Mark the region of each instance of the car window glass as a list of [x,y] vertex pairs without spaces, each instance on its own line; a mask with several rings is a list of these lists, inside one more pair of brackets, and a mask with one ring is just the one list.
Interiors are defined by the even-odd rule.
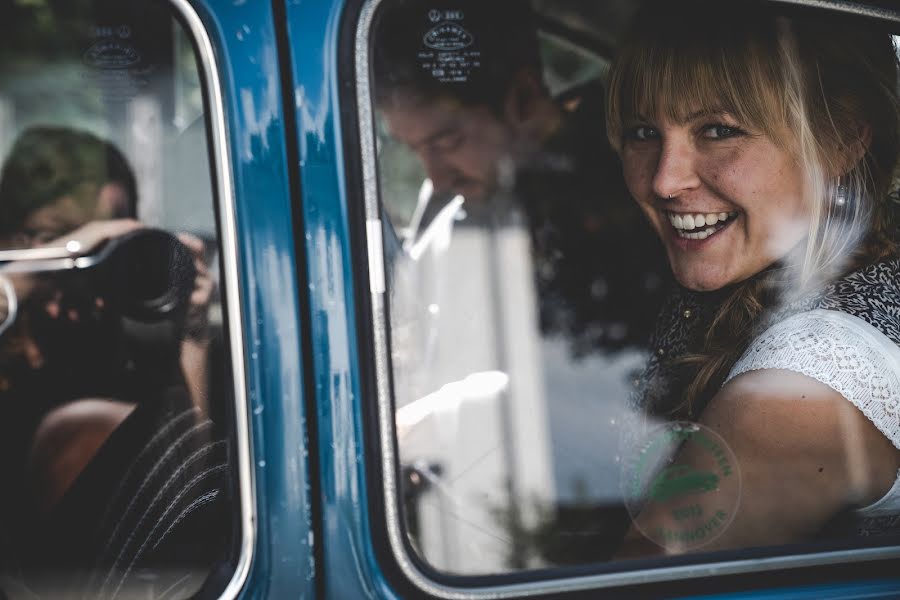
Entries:
[[[395,419],[403,531],[411,549],[430,567],[444,574],[471,576],[721,550],[722,561],[766,545],[787,556],[812,542],[815,551],[891,543],[896,521],[891,489],[900,461],[900,430],[890,397],[900,397],[895,285],[897,262],[897,113],[896,26],[850,18],[843,31],[867,46],[848,59],[829,40],[841,19],[811,10],[787,14],[753,3],[737,24],[710,3],[683,13],[663,2],[551,3],[382,1],[372,25],[371,67],[380,207],[383,222],[391,396]],[[752,418],[768,410],[783,443],[788,426],[820,428],[818,436],[796,436],[803,459],[790,462],[779,444],[763,447],[764,428],[737,427],[729,418]],[[868,109],[849,125],[832,125],[803,94],[821,94],[827,111],[852,99]],[[757,97],[722,83],[736,72],[753,80]],[[798,415],[796,399],[817,398],[815,416]],[[698,34],[684,39],[664,28],[666,18]],[[796,511],[781,510],[768,497],[797,500]],[[741,398],[761,403],[745,414],[732,404]],[[796,64],[778,54],[778,43],[796,52]],[[824,500],[822,491],[839,480],[843,490]],[[756,470],[770,467],[782,475],[762,479]],[[800,85],[821,70],[822,85]],[[796,112],[776,109],[799,97]],[[792,133],[813,124],[810,140]],[[833,445],[816,446],[827,430]]]
[[4,491],[0,516],[0,596],[29,597],[67,593],[87,597],[190,597],[205,586],[210,593],[225,586],[240,537],[232,455],[233,397],[224,313],[210,144],[197,50],[187,30],[167,3],[149,1],[110,2],[86,0],[75,2],[11,2],[0,8],[0,306],[0,382]]

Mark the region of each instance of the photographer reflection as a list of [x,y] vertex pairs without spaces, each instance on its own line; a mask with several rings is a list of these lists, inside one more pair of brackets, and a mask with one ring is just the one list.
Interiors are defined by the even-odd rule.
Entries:
[[[27,130],[17,139],[0,173],[0,256],[7,260],[0,268],[4,292],[0,294],[0,401],[2,405],[2,477],[7,490],[1,505],[7,556],[27,563],[30,543],[45,562],[47,550],[36,545],[51,539],[58,559],[90,560],[88,528],[101,525],[88,517],[72,520],[74,501],[65,502],[70,491],[104,506],[106,493],[117,488],[117,465],[142,443],[140,432],[149,431],[169,416],[190,410],[198,424],[207,411],[208,308],[213,289],[202,240],[187,234],[177,236],[144,227],[136,219],[136,181],[124,157],[114,146],[87,133],[63,128],[39,127]],[[104,463],[107,473],[90,472],[89,484],[77,481],[93,462]],[[66,514],[69,522],[54,524],[54,513]]]

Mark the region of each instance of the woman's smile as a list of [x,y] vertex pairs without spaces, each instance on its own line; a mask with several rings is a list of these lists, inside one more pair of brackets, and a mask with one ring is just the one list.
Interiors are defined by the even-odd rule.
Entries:
[[730,225],[738,215],[736,211],[681,213],[666,211],[665,212],[677,236],[683,240],[703,241],[716,235]]
[[681,120],[641,118],[626,131],[622,154],[626,185],[664,243],[674,276],[686,288],[698,290],[714,290],[747,279],[782,258],[806,236],[809,218],[803,194],[803,179],[797,160],[766,134],[738,122],[729,113],[696,113]]

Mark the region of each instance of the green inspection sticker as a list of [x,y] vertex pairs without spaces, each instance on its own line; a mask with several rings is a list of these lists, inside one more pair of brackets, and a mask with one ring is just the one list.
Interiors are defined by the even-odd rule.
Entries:
[[740,502],[741,480],[735,456],[724,440],[710,428],[697,423],[675,421],[653,428],[637,447],[637,452],[624,463],[623,480],[625,503],[634,524],[646,537],[667,550],[681,552],[703,546],[718,537],[732,522]]

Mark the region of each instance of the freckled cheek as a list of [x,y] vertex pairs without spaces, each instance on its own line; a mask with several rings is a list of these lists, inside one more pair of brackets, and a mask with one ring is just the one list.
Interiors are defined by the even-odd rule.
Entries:
[[627,187],[634,199],[640,203],[648,202],[652,195],[652,183],[654,172],[651,162],[645,157],[626,154],[623,157],[623,176]]

